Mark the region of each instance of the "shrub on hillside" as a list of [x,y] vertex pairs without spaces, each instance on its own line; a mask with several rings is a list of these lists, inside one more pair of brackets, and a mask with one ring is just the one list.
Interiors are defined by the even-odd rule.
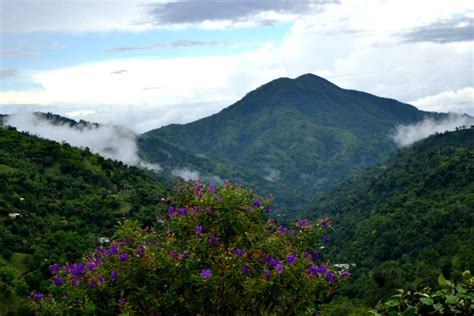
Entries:
[[348,273],[335,271],[331,265],[320,257],[318,253],[329,240],[324,232],[331,227],[327,219],[313,222],[304,219],[299,221],[292,227],[279,226],[267,217],[270,201],[260,199],[251,192],[229,183],[217,188],[199,183],[177,185],[173,195],[169,200],[168,215],[158,216],[156,227],[143,229],[136,223],[130,221],[123,223],[116,233],[115,240],[105,247],[99,247],[80,262],[63,265],[54,264],[49,267],[53,275],[50,294],[32,293],[31,298],[37,312],[49,314],[59,313],[80,314],[88,313],[113,314],[117,313],[153,315],[164,314],[312,314],[316,312],[319,304],[327,303],[339,282],[347,278]]

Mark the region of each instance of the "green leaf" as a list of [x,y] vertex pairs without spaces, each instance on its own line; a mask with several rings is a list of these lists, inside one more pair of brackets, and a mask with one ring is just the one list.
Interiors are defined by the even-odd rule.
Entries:
[[438,278],[438,284],[441,286],[445,286],[446,284],[446,280],[444,276],[442,275],[444,274],[440,274]]
[[446,302],[449,304],[457,304],[459,301],[459,297],[455,295],[450,295],[446,296]]
[[404,316],[413,316],[418,315],[418,313],[415,307],[411,306],[407,308],[402,314]]
[[427,297],[423,297],[421,299],[420,297],[420,301],[424,304],[427,305],[433,305],[433,301],[432,298]]

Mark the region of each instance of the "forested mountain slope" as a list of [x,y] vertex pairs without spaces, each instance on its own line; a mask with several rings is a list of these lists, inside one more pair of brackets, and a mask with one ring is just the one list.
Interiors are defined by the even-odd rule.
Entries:
[[98,243],[98,237],[105,236],[109,237],[118,221],[123,218],[135,218],[144,224],[152,224],[161,206],[161,198],[166,195],[165,187],[145,172],[137,168],[125,166],[120,162],[110,160],[83,150],[15,131],[14,129],[0,128],[0,306],[7,308],[9,303],[14,304],[18,296],[26,297],[30,290],[41,288],[45,279],[49,274],[47,267],[51,262],[73,260],[80,258],[86,250],[93,249]]
[[334,261],[356,264],[354,281],[348,290],[351,296],[362,297],[373,302],[380,298],[389,296],[395,288],[415,287],[421,284],[436,285],[437,276],[442,273],[448,278],[457,279],[464,270],[474,270],[474,170],[474,129],[471,128],[432,136],[408,148],[401,150],[396,156],[339,186],[316,203],[316,207],[307,215],[314,216],[326,214],[333,218],[334,241],[331,247]]
[[[343,89],[324,79],[308,73],[295,79],[283,78],[277,79],[247,94],[243,99],[214,115],[185,125],[172,124],[146,133],[139,138],[139,146],[143,156],[159,163],[165,155],[162,150],[164,144],[209,161],[217,161],[228,168],[215,168],[210,165],[207,171],[235,181],[235,171],[244,173],[252,171],[260,177],[252,177],[261,194],[273,193],[277,202],[284,200],[289,213],[295,208],[300,209],[321,192],[326,192],[341,180],[349,177],[366,168],[384,160],[396,150],[396,145],[390,135],[397,125],[418,122],[429,116],[438,118],[444,115],[420,111],[411,105],[357,91]],[[183,155],[170,154],[176,161],[198,170],[201,166],[195,159],[188,159]],[[298,198],[288,199],[293,193],[297,193]],[[245,178],[243,184],[248,185]]]

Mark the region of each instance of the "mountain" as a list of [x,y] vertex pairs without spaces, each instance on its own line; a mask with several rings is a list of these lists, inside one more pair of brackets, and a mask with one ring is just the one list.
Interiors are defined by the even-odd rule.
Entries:
[[421,284],[435,286],[437,278],[440,273],[451,279],[459,279],[464,269],[474,271],[474,191],[474,128],[434,135],[406,149],[401,150],[397,155],[339,186],[319,200],[315,208],[308,212],[307,216],[318,216],[327,214],[333,219],[334,241],[331,247],[332,259],[338,262],[355,263],[352,285],[346,289],[349,296],[362,298],[373,304],[379,299],[395,294],[396,288],[415,288]]
[[106,159],[87,150],[81,150],[70,146],[43,139],[24,133],[19,133],[13,128],[0,128],[0,309],[0,314],[6,314],[6,309],[16,306],[18,297],[27,297],[30,290],[38,290],[45,286],[45,280],[49,278],[48,265],[53,262],[62,262],[76,260],[82,256],[84,252],[98,246],[98,237],[111,237],[119,220],[132,217],[145,225],[153,224],[162,204],[161,198],[166,195],[167,189],[150,174],[135,167],[128,167],[117,161]]
[[[390,135],[397,125],[419,122],[427,117],[440,118],[442,114],[422,112],[410,105],[358,91],[343,89],[320,77],[310,74],[306,74],[295,79],[281,78],[270,82],[247,94],[244,98],[215,115],[184,125],[174,124],[147,132],[139,138],[139,147],[144,158],[161,163],[164,158],[169,157],[171,163],[163,165],[170,168],[179,164],[199,170],[206,163],[206,171],[248,185],[259,189],[261,194],[273,193],[277,204],[290,209],[300,209],[319,194],[329,190],[340,181],[366,168],[384,160],[398,148]],[[253,183],[247,183],[247,174],[253,174]],[[212,164],[216,161],[228,168],[220,168]],[[169,152],[163,152],[165,147],[174,148]],[[242,175],[239,180],[235,173]]]

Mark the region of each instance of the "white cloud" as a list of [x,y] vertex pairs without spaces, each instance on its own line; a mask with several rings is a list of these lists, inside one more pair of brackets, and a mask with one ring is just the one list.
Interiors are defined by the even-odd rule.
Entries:
[[101,125],[99,127],[93,126],[88,126],[72,127],[67,124],[54,125],[49,121],[32,113],[12,114],[7,119],[6,124],[15,127],[19,130],[28,132],[41,137],[59,142],[66,142],[73,146],[82,148],[87,147],[93,152],[112,159],[119,160],[129,165],[133,165],[157,171],[162,170],[158,164],[152,164],[142,161],[138,156],[138,149],[136,141],[136,135],[129,130],[117,126]]
[[1,0],[1,5],[2,13],[1,32],[40,32],[44,31],[61,32],[118,31],[139,31],[149,29],[151,25],[141,23],[146,15],[146,5],[157,1],[146,0],[124,1],[66,0],[56,1]]
[[452,114],[447,117],[448,118],[442,120],[426,119],[418,123],[409,125],[401,125],[397,127],[395,132],[392,137],[399,147],[403,147],[408,146],[435,133],[455,130],[457,127],[474,125],[474,118],[469,116]]
[[188,181],[192,181],[199,180],[200,176],[200,173],[197,171],[193,171],[189,169],[185,168],[176,168],[171,171],[171,174],[177,177],[181,177],[183,180]]
[[270,168],[265,168],[264,171],[268,173],[267,174],[264,178],[266,181],[271,182],[275,182],[279,181],[280,177],[280,173],[279,170],[274,169]]
[[435,95],[426,96],[410,102],[412,104],[416,106],[420,109],[428,111],[441,112],[447,112],[464,113],[469,115],[474,116],[474,87],[466,87],[466,88],[454,91],[453,90],[445,91]]
[[[365,3],[342,0],[341,4],[327,5],[317,13],[312,12],[294,19],[291,29],[281,43],[264,43],[253,51],[217,56],[160,59],[156,58],[130,59],[119,59],[52,70],[43,70],[30,73],[32,80],[45,88],[40,91],[0,91],[0,104],[41,104],[67,108],[64,112],[87,110],[97,112],[76,116],[101,122],[120,122],[133,129],[143,131],[171,123],[185,123],[216,112],[242,97],[249,91],[268,81],[281,76],[295,77],[308,72],[320,74],[342,87],[361,90],[407,102],[414,100],[423,106],[423,98],[449,91],[465,96],[464,88],[474,86],[471,72],[473,61],[473,41],[445,43],[404,42],[404,34],[418,28],[462,16],[468,16],[474,12],[474,2],[461,0],[448,3],[444,1],[373,1]],[[223,21],[202,22],[214,27]],[[119,69],[128,70],[118,75],[111,74]]]
[[286,22],[295,20],[303,11],[311,9],[311,0],[304,2],[254,0],[243,5],[235,1],[220,0],[216,1],[189,0],[185,1],[153,0],[136,0],[132,1],[114,0],[53,0],[47,1],[25,0],[2,0],[0,4],[3,12],[1,32],[11,32],[15,33],[30,32],[90,32],[129,31],[136,32],[159,28],[164,29],[183,29],[193,27],[198,27],[204,29],[221,29],[252,26],[277,22]]

